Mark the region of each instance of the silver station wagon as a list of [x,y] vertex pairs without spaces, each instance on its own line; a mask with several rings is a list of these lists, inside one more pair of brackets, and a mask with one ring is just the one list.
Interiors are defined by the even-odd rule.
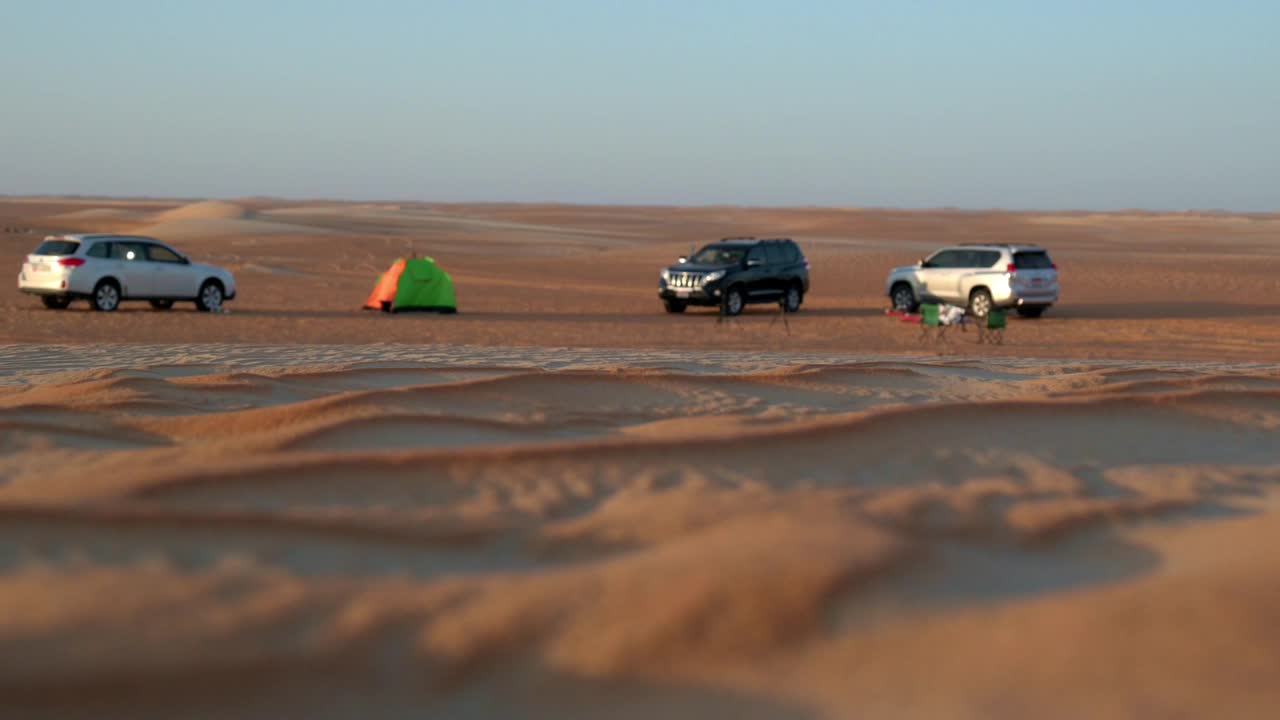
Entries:
[[27,258],[18,277],[18,290],[40,296],[46,308],[65,309],[75,299],[86,299],[94,310],[108,312],[116,310],[122,301],[147,300],[155,309],[168,310],[176,301],[192,301],[200,311],[219,311],[224,302],[236,296],[236,285],[232,273],[220,267],[194,262],[172,247],[148,237],[105,234],[78,234],[47,237]]

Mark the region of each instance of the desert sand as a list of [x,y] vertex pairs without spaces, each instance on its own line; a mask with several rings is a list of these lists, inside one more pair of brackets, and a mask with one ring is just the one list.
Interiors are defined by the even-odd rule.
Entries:
[[[225,316],[127,306],[120,312],[50,311],[15,291],[0,299],[0,699],[14,717],[869,718],[1273,718],[1280,701],[1280,332],[1280,215],[452,205],[25,198],[0,201],[0,263],[14,269],[46,232],[145,231],[236,272],[241,291]],[[941,352],[916,342],[917,329],[884,315],[883,275],[945,243],[985,240],[1042,242],[1062,269],[1063,301],[1040,320],[1012,320],[1003,347],[978,345],[965,333]],[[794,236],[812,260],[813,292],[786,325],[762,306],[727,324],[707,310],[667,317],[655,297],[657,270],[694,244],[736,234]],[[433,256],[456,280],[458,316],[386,316],[358,310],[381,270],[406,251]]]

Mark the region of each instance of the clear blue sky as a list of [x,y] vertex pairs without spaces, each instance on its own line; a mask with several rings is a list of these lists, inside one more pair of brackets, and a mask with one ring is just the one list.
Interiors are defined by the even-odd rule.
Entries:
[[218,0],[0,0],[0,193],[62,193],[529,201],[1082,208],[1174,208],[1280,209],[1280,3],[1275,0],[776,0]]

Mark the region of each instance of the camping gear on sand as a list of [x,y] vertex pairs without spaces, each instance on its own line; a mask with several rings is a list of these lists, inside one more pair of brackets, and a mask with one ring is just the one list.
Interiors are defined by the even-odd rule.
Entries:
[[988,312],[986,317],[978,321],[978,337],[977,341],[980,345],[985,342],[998,345],[1003,345],[1004,333],[1007,323],[1007,314],[1005,310],[993,309]]
[[958,306],[944,303],[940,304],[920,304],[920,311],[919,322],[921,326],[920,342],[925,342],[931,340],[939,344],[945,344],[949,342],[947,335],[948,328],[952,326],[959,326],[964,332],[966,319],[964,309]]
[[381,277],[363,308],[392,313],[416,311],[449,314],[456,313],[456,302],[452,280],[430,257],[412,257],[397,259]]

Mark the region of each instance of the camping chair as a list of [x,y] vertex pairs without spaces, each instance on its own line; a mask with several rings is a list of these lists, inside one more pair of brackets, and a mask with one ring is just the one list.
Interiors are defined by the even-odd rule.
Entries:
[[919,307],[921,315],[920,319],[921,333],[918,340],[922,343],[932,339],[936,342],[945,342],[947,326],[942,324],[939,316],[940,306],[936,304],[923,304]]
[[1003,310],[991,309],[985,318],[979,321],[977,342],[981,344],[985,342],[997,345],[1003,345],[1004,333],[1007,322],[1007,313]]

